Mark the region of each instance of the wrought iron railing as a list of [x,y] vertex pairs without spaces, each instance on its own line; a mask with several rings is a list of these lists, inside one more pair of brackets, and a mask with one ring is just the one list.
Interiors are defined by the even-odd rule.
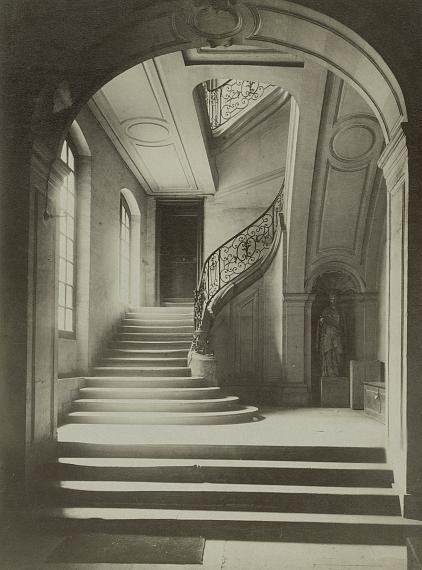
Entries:
[[280,215],[283,211],[284,183],[273,201],[263,214],[245,228],[225,242],[208,256],[204,264],[194,295],[194,325],[195,331],[192,346],[193,351],[203,354],[207,352],[208,332],[204,324],[204,319],[211,303],[221,291],[266,258],[272,247],[281,228],[281,222]]
[[215,84],[217,80],[208,81],[203,84],[206,103],[211,129],[215,133],[219,128],[238,115],[252,104],[259,100],[264,94],[276,88],[274,86],[256,81],[230,79],[220,84]]

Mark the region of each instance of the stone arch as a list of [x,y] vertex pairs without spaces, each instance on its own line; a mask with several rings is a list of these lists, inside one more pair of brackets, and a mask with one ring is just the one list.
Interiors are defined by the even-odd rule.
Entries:
[[[307,293],[314,293],[317,291],[322,280],[332,281],[331,288],[362,293],[366,292],[366,285],[359,273],[354,268],[343,262],[338,262],[332,261],[320,265],[312,272],[305,285],[305,289]],[[339,284],[336,286],[336,280]]]
[[88,143],[82,130],[76,120],[71,124],[68,132],[77,151],[78,157],[82,156],[89,157],[91,156],[91,152]]
[[67,129],[82,107],[97,90],[121,72],[150,57],[185,49],[220,43],[283,48],[288,51],[318,62],[351,83],[370,105],[381,124],[386,141],[391,140],[397,127],[408,118],[402,91],[390,68],[381,56],[361,37],[339,22],[309,8],[278,0],[265,0],[257,4],[244,5],[239,3],[229,9],[235,19],[234,25],[228,29],[224,10],[217,11],[212,22],[201,21],[201,8],[192,22],[192,9],[187,9],[183,2],[179,1],[169,6],[164,2],[156,2],[154,6],[138,11],[138,17],[123,24],[104,41],[92,44],[88,53],[81,54],[85,62],[83,75],[65,84],[68,95],[68,107],[61,111],[52,119],[53,102],[58,90],[63,84],[62,78],[56,80],[57,84],[51,83],[42,90],[34,116],[33,131],[46,133],[52,138],[51,143],[57,146],[57,133]]
[[[199,19],[194,26],[184,10],[185,2],[178,0],[171,3],[158,1],[146,8],[138,10],[136,19],[129,12],[127,20],[100,42],[90,44],[89,52],[80,54],[83,68],[79,74],[76,70],[67,79],[68,106],[54,113],[53,101],[59,79],[50,79],[39,95],[32,123],[32,132],[47,150],[42,158],[42,168],[38,182],[41,187],[48,178],[51,158],[55,156],[61,139],[83,106],[97,90],[114,77],[126,69],[153,56],[217,42],[266,47],[276,47],[317,62],[340,76],[353,86],[369,104],[379,121],[388,147],[381,166],[389,173],[389,186],[398,185],[395,158],[398,151],[402,151],[405,165],[403,170],[407,171],[407,151],[401,126],[407,119],[406,108],[402,91],[386,61],[361,37],[339,22],[303,6],[280,0],[264,0],[258,5],[235,4],[236,21],[230,30],[217,20],[222,15],[217,12],[213,30]],[[291,226],[297,234],[296,242],[290,251],[304,251],[308,221],[307,217],[298,215],[304,219],[295,220]],[[290,294],[303,292],[305,271],[299,271]],[[38,295],[38,289],[44,290],[43,282],[35,276],[33,286],[35,298],[42,299],[43,295]],[[404,209],[407,203],[408,180],[405,172],[402,192]],[[419,276],[421,270],[415,254],[411,265]],[[44,346],[34,343],[33,354],[41,356]],[[422,365],[419,355],[413,368],[414,377]],[[411,229],[418,238],[417,219]],[[420,353],[419,347],[412,346],[413,356]],[[406,316],[404,316],[400,327],[407,328]],[[406,258],[400,271],[407,272]],[[297,376],[303,380],[302,371],[297,368]],[[406,224],[406,214],[404,210],[402,224]],[[407,238],[407,226],[404,235],[404,246]],[[400,353],[396,358],[397,362],[404,356]],[[418,212],[414,209],[410,216],[416,216]],[[416,342],[417,334],[408,342]],[[303,361],[300,346],[297,351]],[[399,420],[405,425],[405,415]],[[48,356],[37,360],[49,361]],[[417,173],[416,163],[412,174]]]

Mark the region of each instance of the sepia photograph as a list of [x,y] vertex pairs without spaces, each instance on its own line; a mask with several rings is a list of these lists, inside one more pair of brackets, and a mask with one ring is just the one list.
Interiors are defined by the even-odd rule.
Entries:
[[422,0],[0,0],[0,568],[7,570],[422,570]]

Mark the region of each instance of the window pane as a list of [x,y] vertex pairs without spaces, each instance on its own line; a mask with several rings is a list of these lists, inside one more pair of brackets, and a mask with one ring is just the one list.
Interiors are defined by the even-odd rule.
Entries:
[[63,258],[60,258],[59,265],[59,280],[63,282],[67,281],[66,280],[66,266],[65,262]]
[[74,257],[73,242],[73,240],[69,238],[67,238],[67,244],[66,259],[72,261],[73,261]]
[[71,262],[67,262],[66,267],[67,265],[66,276],[66,283],[72,285],[72,287],[74,282],[73,275],[73,265]]
[[59,283],[59,293],[58,302],[62,307],[65,306],[65,286],[63,283]]
[[75,168],[75,159],[67,141],[64,142],[62,149],[61,159],[65,162],[72,172],[68,174],[63,182],[59,197],[60,217],[59,225],[60,229],[59,240],[59,301],[58,324],[60,330],[73,331],[73,315],[75,275],[74,258],[74,237],[75,227],[74,220],[76,205],[76,201],[75,190],[76,186],[74,170]]
[[58,327],[60,330],[64,330],[65,322],[65,311],[63,307],[59,307],[58,310]]
[[74,156],[70,148],[68,148],[68,161],[67,163],[70,169],[74,171],[75,167],[74,160]]
[[66,309],[66,315],[65,330],[70,331],[74,330],[73,329],[73,314],[72,310],[68,309]]
[[73,239],[74,233],[74,224],[73,220],[69,215],[67,218],[67,229],[66,234],[69,238]]
[[66,287],[66,308],[67,308],[71,309],[73,306],[73,287],[68,285]]
[[62,233],[61,233],[59,237],[59,253],[60,257],[65,257],[66,255],[66,245],[64,237]]
[[67,143],[65,140],[62,147],[61,156],[61,160],[66,163],[67,163]]
[[75,207],[74,200],[74,195],[69,192],[68,194],[67,207],[68,212],[73,218],[74,216],[74,211]]

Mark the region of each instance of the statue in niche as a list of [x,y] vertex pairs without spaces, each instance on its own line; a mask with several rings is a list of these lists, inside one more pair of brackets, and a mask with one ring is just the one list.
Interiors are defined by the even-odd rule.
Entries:
[[320,357],[321,373],[322,377],[338,377],[342,376],[344,362],[345,344],[345,329],[344,318],[337,306],[336,292],[330,290],[329,295],[329,304],[322,312],[318,322],[316,343],[318,352]]

